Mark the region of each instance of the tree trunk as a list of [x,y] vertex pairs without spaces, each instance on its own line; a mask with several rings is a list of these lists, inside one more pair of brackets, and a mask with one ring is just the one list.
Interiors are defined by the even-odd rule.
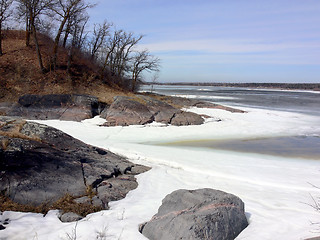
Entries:
[[65,24],[68,18],[67,16],[66,16],[61,23],[57,34],[55,39],[53,49],[53,53],[51,61],[51,70],[55,70],[57,61],[57,57],[58,47],[61,35]]
[[70,76],[71,74],[71,68],[73,53],[73,46],[70,46],[70,48],[68,52],[68,56],[67,67],[67,71]]
[[136,83],[136,76],[134,72],[133,71],[132,78],[132,87],[131,91],[134,92]]
[[37,56],[39,64],[40,69],[43,74],[44,72],[45,74],[46,70],[43,65],[40,49],[38,41],[36,31],[36,29],[33,23],[32,25],[32,31],[35,45],[36,49]]
[[26,46],[29,47],[30,45],[30,31],[27,27],[26,30],[26,40],[25,38],[26,42]]
[[66,43],[68,38],[69,32],[67,31],[69,31],[67,28],[66,30],[63,42],[63,47],[65,48],[66,47]]
[[2,24],[0,21],[0,56],[4,55],[3,54],[2,45]]
[[30,21],[27,15],[26,20],[26,34],[25,38],[26,42],[26,46],[29,47],[30,45],[30,31],[31,33],[30,29],[31,31],[30,26]]
[[101,75],[100,76],[101,80],[104,78],[105,70],[107,66],[109,57],[111,53],[111,51],[108,52],[103,65],[101,69]]

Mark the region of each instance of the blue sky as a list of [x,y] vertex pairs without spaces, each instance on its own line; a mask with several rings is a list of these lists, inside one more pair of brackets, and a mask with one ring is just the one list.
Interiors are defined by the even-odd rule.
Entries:
[[[320,0],[188,0],[100,0],[97,7],[90,10],[91,22],[101,22],[105,19],[115,24],[117,28],[145,35],[140,45],[142,49],[146,48],[161,59],[161,71],[159,75],[159,81],[164,82],[299,82],[320,83]],[[146,80],[150,80],[151,76],[145,74]]]

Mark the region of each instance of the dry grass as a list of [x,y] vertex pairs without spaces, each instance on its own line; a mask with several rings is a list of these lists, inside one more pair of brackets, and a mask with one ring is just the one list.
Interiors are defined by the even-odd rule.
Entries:
[[4,150],[6,150],[8,146],[10,143],[9,139],[2,139],[1,142],[1,148]]
[[73,212],[81,216],[85,216],[89,214],[95,212],[103,210],[101,207],[97,207],[90,204],[80,203],[76,203],[73,196],[67,194],[61,198],[57,201],[53,203],[44,203],[37,206],[20,204],[13,201],[9,198],[4,195],[0,195],[0,211],[7,211],[30,212],[35,212],[45,214],[50,210],[58,209],[64,212]]
[[[3,123],[1,121],[0,125],[0,136],[2,136],[12,138],[18,138],[28,140],[36,141],[41,142],[41,139],[37,136],[28,136],[22,133],[21,132],[22,129],[26,122],[25,120],[15,120],[11,121]],[[6,149],[9,143],[8,141],[8,144],[4,144],[5,139],[3,139],[2,142],[2,149]],[[5,128],[3,127],[9,127],[5,131],[1,129]]]
[[[12,138],[18,138],[28,140],[41,142],[41,139],[39,137],[35,136],[28,136],[19,132],[11,131],[13,132],[1,131],[0,129],[0,136],[2,136]],[[6,148],[8,146],[7,144]],[[2,146],[4,146],[3,144]]]
[[[0,56],[0,101],[9,101],[13,102],[17,101],[19,97],[25,94],[38,94],[42,95],[49,94],[84,94],[97,96],[100,101],[110,104],[113,100],[113,97],[118,95],[133,96],[133,94],[123,90],[111,81],[107,84],[102,82],[99,78],[99,70],[96,64],[86,57],[77,52],[74,57],[74,64],[69,75],[66,70],[67,62],[67,50],[61,47],[58,53],[59,60],[57,70],[42,74],[39,69],[35,48],[32,40],[29,48],[25,46],[25,31],[9,30],[11,31],[4,31],[3,49],[4,55]],[[52,50],[53,40],[43,35],[39,34],[39,41],[44,64],[49,70],[50,57]]]
[[86,192],[86,197],[87,195],[92,202],[92,199],[95,195],[96,197],[96,193],[90,184],[88,187],[87,185]]

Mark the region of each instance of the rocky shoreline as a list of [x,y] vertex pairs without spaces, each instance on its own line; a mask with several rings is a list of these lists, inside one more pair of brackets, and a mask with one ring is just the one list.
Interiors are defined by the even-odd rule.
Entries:
[[158,95],[137,95],[134,97],[118,96],[114,97],[114,101],[109,105],[99,101],[97,97],[86,95],[78,95],[72,94],[58,95],[54,94],[52,95],[25,95],[20,98],[17,103],[0,103],[0,115],[11,116],[18,116],[27,119],[47,120],[52,119],[75,121],[81,121],[99,115],[107,120],[106,126],[117,126],[142,125],[156,121],[157,122],[179,126],[186,125],[198,125],[203,123],[205,116],[201,116],[194,113],[184,111],[180,109],[193,107],[204,108],[213,108],[220,109],[232,112],[244,112],[240,110],[212,103],[199,100]]
[[[30,210],[27,206],[34,206],[44,212],[65,205],[71,206],[60,210],[60,220],[66,222],[79,220],[91,212],[108,209],[108,202],[123,199],[129,191],[135,189],[138,185],[134,176],[149,170],[150,168],[132,163],[127,159],[106,150],[88,145],[56,129],[34,122],[29,122],[23,119],[54,119],[74,121],[79,121],[99,115],[106,120],[105,127],[114,126],[144,125],[155,121],[163,124],[180,126],[191,125],[199,125],[204,123],[205,116],[181,110],[192,107],[221,109],[232,112],[243,112],[243,111],[207,102],[189,99],[156,95],[138,95],[134,97],[116,96],[111,106],[101,102],[95,97],[83,95],[26,95],[21,97],[17,103],[0,103],[0,118],[0,178],[1,182],[0,191],[1,211],[11,210],[16,211]],[[179,233],[174,229],[170,230],[176,233],[176,237],[195,236],[200,240],[204,236],[215,237],[220,236],[225,239],[238,235],[247,225],[242,201],[234,196],[228,195],[214,190],[207,189],[193,192],[182,193],[192,199],[197,199],[194,204],[199,204],[198,211],[191,205],[192,211],[186,211],[187,215],[176,219],[175,226],[180,226],[182,220],[187,229],[191,227],[194,231],[183,231]],[[239,202],[236,214],[233,208],[215,208],[203,212],[203,204],[207,201],[210,206],[225,206],[225,197],[219,196],[226,196],[231,199],[230,207],[235,202]],[[152,227],[146,232],[153,223],[149,222],[142,227],[141,232],[152,239],[157,239],[161,234],[152,235]],[[239,218],[242,222],[236,229],[230,226]],[[182,207],[178,206],[170,206],[171,211],[176,212]],[[165,239],[172,233],[168,232],[162,232]],[[219,228],[212,229],[212,220],[215,225],[219,224]],[[3,223],[0,230],[4,230],[7,223]],[[230,216],[225,219],[218,216]],[[199,218],[203,218],[203,222],[199,222]],[[78,211],[85,208],[87,211]],[[170,220],[165,220],[164,225]]]

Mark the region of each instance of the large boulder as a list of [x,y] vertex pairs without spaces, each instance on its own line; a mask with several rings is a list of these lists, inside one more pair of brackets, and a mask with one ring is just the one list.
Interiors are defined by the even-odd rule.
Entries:
[[100,103],[96,97],[92,96],[85,95],[67,94],[53,94],[49,95],[25,95],[19,98],[18,103],[11,107],[7,109],[6,114],[8,116],[17,116],[22,117],[26,119],[39,119],[43,120],[50,119],[57,119],[64,120],[79,121],[90,118],[100,114],[101,111],[104,106]]
[[154,120],[153,114],[149,110],[144,104],[134,99],[129,97],[117,96],[114,101],[109,108],[101,113],[101,117],[105,118],[107,121],[106,126],[116,126],[141,125],[145,124],[150,123]]
[[175,113],[171,120],[171,124],[174,125],[178,126],[191,125],[199,125],[203,123],[204,121],[204,119],[199,115],[195,113],[189,112],[180,111],[180,112]]
[[248,223],[244,211],[244,204],[241,199],[231,194],[212,189],[199,189],[197,190],[178,190],[166,196],[156,215],[154,215],[150,221],[140,226],[140,232],[145,236],[151,240],[164,240],[187,239],[194,240],[199,239],[207,239],[224,240],[236,238],[243,229],[247,227]]
[[[47,126],[32,122],[27,122],[21,119],[6,117],[0,117],[0,193],[4,194],[15,202],[23,204],[39,205],[43,203],[53,202],[61,198],[66,194],[80,198],[90,194],[90,203],[94,194],[95,201],[94,204],[102,208],[107,208],[109,199],[116,200],[123,198],[127,192],[135,188],[137,184],[133,176],[149,169],[143,166],[133,164],[126,159],[116,155],[109,151],[88,145],[56,129]],[[112,182],[106,192],[104,187],[108,181]],[[125,178],[127,184],[123,184]],[[107,191],[108,197],[105,196]]]

